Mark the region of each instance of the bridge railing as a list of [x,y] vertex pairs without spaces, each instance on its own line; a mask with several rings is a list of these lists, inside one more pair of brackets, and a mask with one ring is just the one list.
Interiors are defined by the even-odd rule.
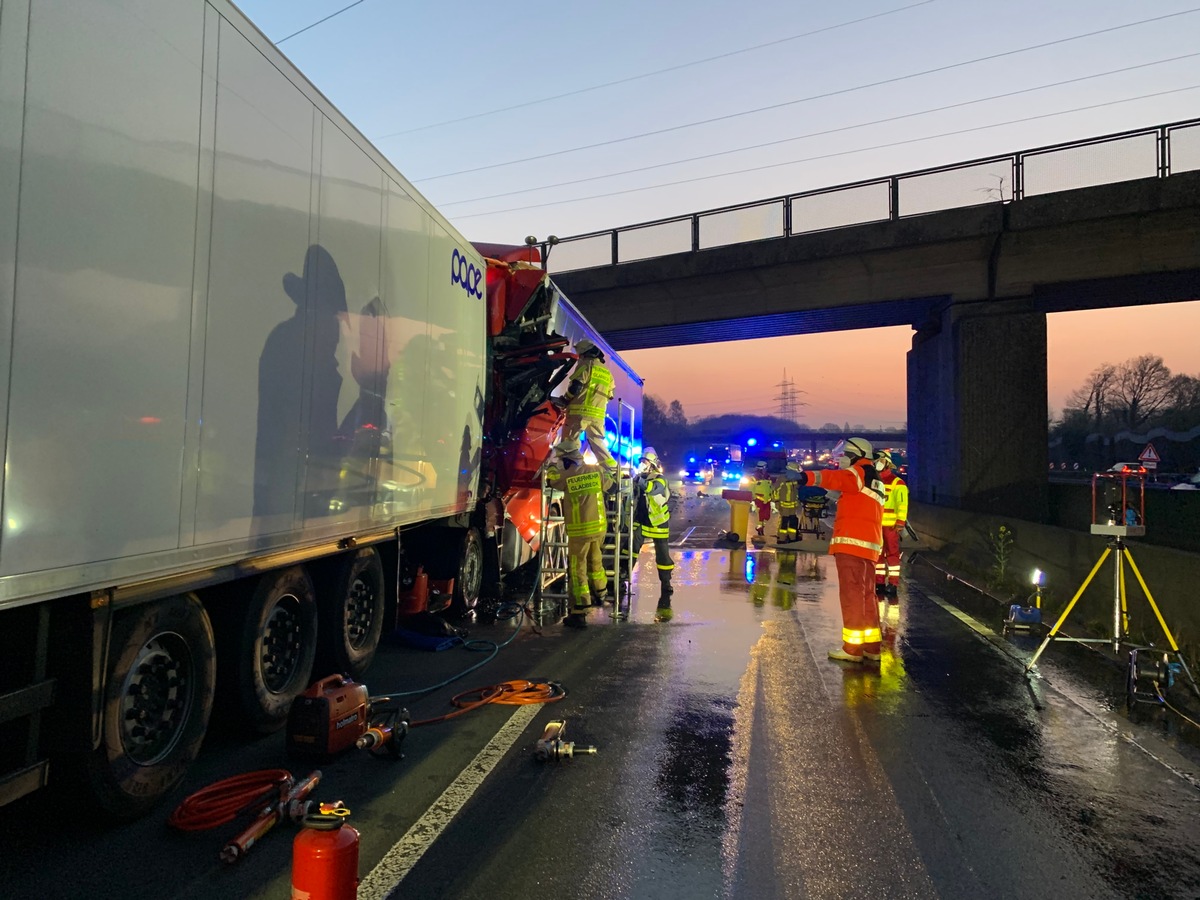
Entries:
[[561,238],[548,257],[551,272],[560,272],[606,266],[737,244],[815,232],[997,202],[1005,203],[1052,192],[1200,170],[1200,118],[1111,134],[813,190],[805,191],[602,231]]

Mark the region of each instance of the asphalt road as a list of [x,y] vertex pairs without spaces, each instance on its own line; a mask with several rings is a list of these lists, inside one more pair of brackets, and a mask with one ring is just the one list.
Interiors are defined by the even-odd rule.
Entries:
[[[851,667],[824,658],[840,633],[835,571],[828,558],[811,553],[713,546],[729,515],[722,500],[692,498],[676,512],[676,619],[653,622],[657,583],[649,550],[640,559],[629,621],[614,621],[607,606],[584,632],[527,626],[489,662],[435,691],[424,691],[490,656],[460,648],[437,653],[387,645],[367,678],[372,693],[406,691],[416,720],[443,715],[458,692],[514,679],[545,677],[565,685],[566,699],[543,706],[488,705],[446,722],[413,728],[396,762],[349,753],[325,766],[316,798],[344,800],[361,835],[359,897],[529,898],[1078,897],[1200,897],[1200,767],[1185,725],[1157,713],[1132,722],[1114,700],[1120,674],[1070,652],[1050,652],[1032,683],[1022,675],[1030,639],[1006,640],[989,631],[986,613],[958,607],[951,586],[917,566],[902,589],[890,643],[879,666]],[[293,825],[279,825],[233,867],[217,860],[231,827],[195,834],[174,833],[164,823],[173,805],[190,792],[234,773],[283,767],[303,776],[312,766],[285,757],[281,734],[248,743],[227,723],[218,723],[186,785],[158,813],[116,829],[76,816],[69,797],[33,797],[5,809],[0,891],[5,898],[289,898]],[[534,744],[553,719],[566,719],[565,738],[599,752],[555,763],[535,760]],[[512,625],[473,626],[471,637],[504,641]]]

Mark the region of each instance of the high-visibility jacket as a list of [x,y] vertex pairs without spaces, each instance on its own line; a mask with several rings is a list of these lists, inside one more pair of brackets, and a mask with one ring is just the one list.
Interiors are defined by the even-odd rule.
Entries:
[[571,537],[590,537],[604,535],[607,529],[607,521],[604,500],[604,490],[612,480],[609,474],[601,465],[584,463],[573,467],[565,473],[553,465],[547,469],[547,481],[553,485],[562,487],[565,493],[563,513],[567,535]]
[[642,527],[643,534],[647,537],[668,537],[670,513],[668,504],[670,496],[668,484],[663,474],[639,475],[635,477],[634,488],[637,499],[634,516],[635,522]]
[[831,491],[840,491],[830,544],[830,553],[842,553],[876,561],[882,549],[882,512],[887,490],[874,468],[866,459],[860,459],[847,469],[826,469],[808,473],[808,482]]
[[752,486],[752,494],[755,499],[762,503],[770,503],[774,495],[774,488],[770,478],[762,478],[756,480]]
[[776,486],[773,496],[781,515],[795,515],[798,505],[799,485],[797,481],[789,479],[785,479]]
[[908,491],[906,483],[899,476],[893,473],[890,480],[884,479],[887,497],[883,509],[882,526],[903,528],[907,520],[908,502]]
[[580,362],[570,378],[572,382],[567,414],[586,419],[599,419],[603,420],[607,405],[614,393],[614,382],[612,374],[600,359],[592,357]]

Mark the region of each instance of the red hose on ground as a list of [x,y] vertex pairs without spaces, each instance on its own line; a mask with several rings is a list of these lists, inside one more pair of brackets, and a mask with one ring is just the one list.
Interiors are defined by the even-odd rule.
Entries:
[[294,777],[286,770],[277,769],[249,772],[216,782],[188,796],[171,814],[168,820],[170,826],[183,831],[197,831],[206,830],[232,821],[242,812],[271,803],[277,803],[291,786]]

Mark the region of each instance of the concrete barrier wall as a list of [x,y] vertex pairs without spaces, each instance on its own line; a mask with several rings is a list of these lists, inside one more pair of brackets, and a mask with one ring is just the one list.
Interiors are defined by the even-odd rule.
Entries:
[[[1106,539],[1082,531],[924,504],[911,504],[910,521],[921,540],[944,559],[948,567],[980,587],[986,587],[995,559],[987,538],[1003,525],[1012,531],[1013,543],[1008,565],[1011,581],[1024,585],[990,589],[990,593],[1004,600],[1016,591],[1031,592],[1029,577],[1035,567],[1047,572],[1047,586],[1044,593],[1044,620],[1051,626],[1084,581],[1107,547]],[[1193,665],[1200,647],[1200,554],[1150,544],[1133,538],[1126,544],[1169,628]],[[1100,637],[1112,635],[1115,564],[1110,553],[1063,626],[1068,633]],[[1166,647],[1166,642],[1132,570],[1124,566],[1130,619],[1130,635]],[[1090,524],[1090,498],[1080,527],[1085,528]]]
[[[1200,553],[1200,491],[1181,491],[1153,488],[1146,490],[1145,502],[1147,534],[1138,542]],[[1091,520],[1091,483],[1071,484],[1051,482],[1049,494],[1049,523],[1071,530],[1086,531]]]

